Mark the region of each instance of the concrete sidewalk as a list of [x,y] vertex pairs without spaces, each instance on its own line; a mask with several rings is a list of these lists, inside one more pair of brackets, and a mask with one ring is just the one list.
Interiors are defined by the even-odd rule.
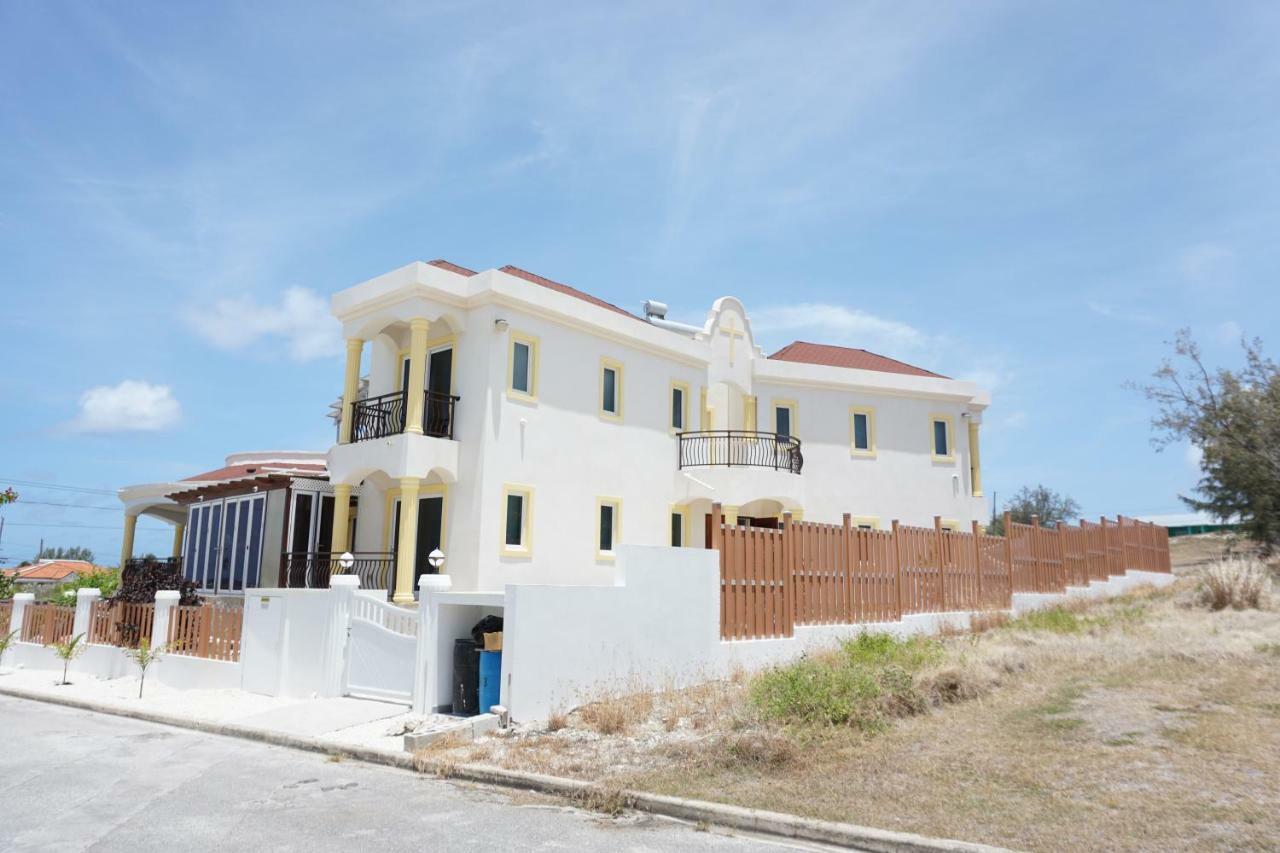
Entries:
[[234,689],[178,690],[148,680],[142,698],[138,699],[139,681],[135,676],[108,680],[76,674],[73,661],[68,685],[57,685],[61,673],[47,670],[0,670],[0,691],[22,696],[76,704],[131,716],[162,717],[202,724],[203,728],[222,726],[261,732],[266,740],[301,738],[345,748],[353,747],[403,756],[403,734],[408,730],[434,727],[453,719],[439,715],[413,715],[405,705],[350,697],[295,699],[264,696]]

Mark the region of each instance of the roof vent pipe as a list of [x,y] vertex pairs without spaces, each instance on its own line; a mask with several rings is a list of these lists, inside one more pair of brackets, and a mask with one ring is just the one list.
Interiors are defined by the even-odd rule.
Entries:
[[661,328],[691,337],[698,335],[702,330],[698,327],[665,319],[668,309],[667,304],[652,300],[646,300],[643,304],[643,310],[646,321],[655,326]]

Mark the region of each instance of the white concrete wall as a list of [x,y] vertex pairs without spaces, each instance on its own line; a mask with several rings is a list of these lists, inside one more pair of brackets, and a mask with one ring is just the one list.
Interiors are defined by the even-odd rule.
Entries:
[[[820,648],[865,631],[884,631],[900,635],[935,632],[943,625],[968,626],[970,612],[911,615],[898,622],[832,626],[798,626],[792,638],[737,641],[719,639],[719,571],[714,551],[627,546],[619,554],[619,584],[612,586],[509,585],[506,590],[503,678],[503,702],[517,720],[543,719],[554,710],[568,710],[607,692],[687,685],[723,676],[739,666],[751,670],[793,659],[805,650]],[[1173,582],[1173,575],[1130,571],[1123,576],[1058,595],[1031,596],[1015,595],[1015,611],[1051,605],[1073,595],[1109,596],[1144,583],[1162,585]]]

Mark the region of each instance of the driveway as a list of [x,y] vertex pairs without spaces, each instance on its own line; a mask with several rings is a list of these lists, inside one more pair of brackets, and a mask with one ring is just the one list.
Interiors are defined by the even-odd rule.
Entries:
[[0,696],[0,730],[5,738],[0,761],[0,850],[11,851],[239,851],[433,851],[491,853],[498,851],[727,851],[813,850],[817,847],[696,830],[684,824],[641,815],[614,820],[528,795],[425,777],[403,770],[348,761],[332,762],[325,756],[57,706]]

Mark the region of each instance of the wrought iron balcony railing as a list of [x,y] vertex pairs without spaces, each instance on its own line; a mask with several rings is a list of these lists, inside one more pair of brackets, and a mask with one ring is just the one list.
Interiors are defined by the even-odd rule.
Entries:
[[[356,442],[404,433],[406,424],[406,394],[403,390],[354,402],[351,408],[352,428],[350,442]],[[429,391],[424,391],[424,408],[423,431],[427,436],[454,439],[454,415],[459,396]]]
[[797,437],[764,432],[741,430],[714,430],[679,433],[679,468],[712,466],[768,468],[800,474],[803,466],[803,458],[800,441]]
[[290,588],[328,588],[331,575],[345,572],[359,577],[361,589],[389,589],[394,569],[394,554],[378,552],[353,552],[354,563],[349,570],[344,570],[339,563],[340,555],[327,552],[285,552],[282,556],[286,586]]

